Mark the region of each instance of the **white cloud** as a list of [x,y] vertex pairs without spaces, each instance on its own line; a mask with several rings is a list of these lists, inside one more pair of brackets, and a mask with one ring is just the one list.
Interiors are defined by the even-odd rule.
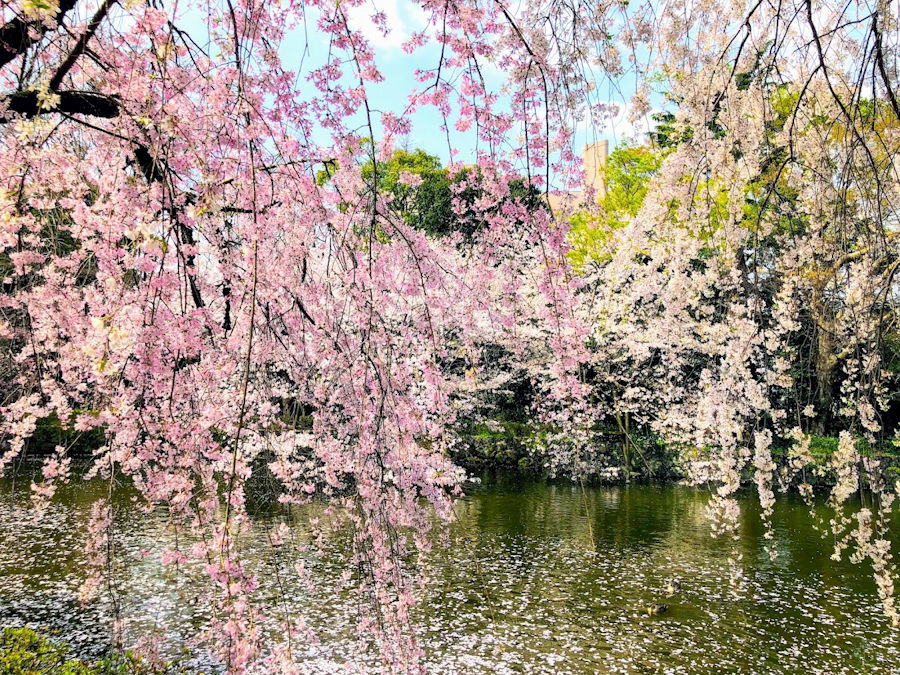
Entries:
[[608,139],[610,143],[610,151],[615,146],[627,141],[638,140],[643,140],[655,126],[651,116],[660,110],[652,109],[648,114],[634,118],[632,102],[628,101],[603,101],[595,102],[600,108],[605,108],[607,112],[598,119],[591,120],[588,114],[576,127],[576,141],[580,141],[585,145],[601,139]]
[[[399,48],[416,31],[422,30],[427,22],[427,18],[420,6],[408,0],[371,0],[361,5],[352,7],[348,13],[348,19],[351,29],[360,31],[367,40],[376,48]],[[384,13],[386,20],[387,36],[383,33],[381,28],[371,18],[378,13]]]

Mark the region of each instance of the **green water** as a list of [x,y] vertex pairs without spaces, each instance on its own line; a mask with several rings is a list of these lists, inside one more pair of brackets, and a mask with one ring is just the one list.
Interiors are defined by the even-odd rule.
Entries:
[[[432,556],[432,580],[416,613],[430,673],[589,672],[900,672],[900,633],[884,620],[868,567],[832,561],[807,507],[797,500],[780,498],[774,512],[776,560],[769,560],[753,498],[744,498],[744,516],[738,542],[712,540],[704,513],[707,494],[680,486],[616,486],[580,489],[564,484],[488,481],[468,488],[468,496],[457,505],[458,520],[441,531],[448,548],[438,544]],[[111,604],[104,599],[82,609],[75,598],[84,573],[82,543],[91,501],[106,493],[106,484],[91,482],[68,487],[38,521],[29,510],[27,481],[14,486],[7,478],[0,485],[0,622],[53,628],[82,655],[97,654],[108,647]],[[315,639],[295,632],[291,649],[306,672],[331,672],[348,657],[372,658],[371,648],[356,642],[357,598],[332,590],[347,542],[338,534],[327,542],[325,557],[293,553],[286,546],[273,553],[266,534],[283,515],[270,510],[258,515],[240,543],[259,582],[257,601],[267,607],[261,629],[279,633],[278,620],[288,614],[303,617]],[[165,547],[189,543],[183,533],[174,533],[163,513],[144,514],[124,492],[117,500],[117,595],[126,643],[151,633],[164,654],[177,655],[210,618],[209,604],[199,593],[202,569],[161,565],[158,553]],[[310,536],[303,523],[309,512],[293,511],[293,541],[303,543]],[[308,588],[292,570],[297,555],[303,556],[316,588]],[[742,578],[729,582],[730,560],[739,554]],[[681,579],[682,592],[666,599],[665,585],[672,578]],[[667,603],[667,612],[649,618],[644,608],[651,603]],[[214,669],[214,663],[195,653],[196,661]]]

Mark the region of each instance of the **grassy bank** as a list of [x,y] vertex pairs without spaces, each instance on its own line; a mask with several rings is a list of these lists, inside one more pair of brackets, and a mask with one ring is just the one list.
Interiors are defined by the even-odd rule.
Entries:
[[68,647],[63,643],[56,642],[50,637],[27,627],[21,628],[4,627],[0,636],[0,674],[5,675],[186,675],[187,671],[172,663],[152,664],[129,651],[94,661],[86,661],[70,657]]
[[[510,472],[538,477],[546,476],[546,468],[535,448],[556,431],[544,425],[497,420],[461,425],[457,430],[460,440],[453,452],[453,461],[474,474],[486,470]],[[626,449],[625,435],[615,428],[599,428],[590,431],[591,442],[610,464],[620,469],[619,476],[623,480],[677,481],[685,477],[679,450],[661,441],[658,437],[639,432],[630,435]],[[838,436],[814,436],[810,437],[810,451],[814,461],[805,468],[805,480],[814,485],[824,486],[832,484],[828,470],[830,458],[838,449]],[[885,466],[889,480],[900,479],[900,450],[889,441],[874,445],[859,437],[857,447],[861,456],[877,458]],[[789,446],[784,445],[772,447],[773,459],[779,467],[789,461]]]

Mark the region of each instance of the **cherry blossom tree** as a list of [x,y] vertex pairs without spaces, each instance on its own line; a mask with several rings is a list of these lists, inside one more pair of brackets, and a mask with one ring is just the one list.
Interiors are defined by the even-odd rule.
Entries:
[[[54,418],[73,433],[103,432],[88,475],[133,480],[148,508],[162,508],[198,542],[185,550],[163,552],[164,561],[204,564],[215,615],[204,637],[230,671],[294,669],[289,621],[283,645],[262,644],[253,579],[236,544],[247,521],[245,485],[261,461],[279,481],[282,503],[328,502],[330,515],[352,533],[346,580],[364,602],[358,628],[376,641],[386,669],[417,670],[423,658],[409,619],[434,517],[449,518],[464,475],[446,456],[463,383],[446,372],[447,359],[493,341],[521,354],[535,341],[543,348],[541,415],[573,442],[553,460],[578,466],[588,449],[584,431],[599,415],[587,366],[614,358],[639,375],[623,395],[631,412],[681,449],[695,479],[716,485],[712,507],[725,531],[735,527],[735,492],[744,473],[754,476],[766,514],[772,509],[773,441],[793,438],[793,474],[808,463],[808,427],[792,391],[799,307],[807,308],[817,347],[818,415],[834,382],[847,428],[833,461],[835,534],[874,564],[886,611],[894,620],[891,550],[882,535],[893,497],[874,463],[859,458],[853,434],[878,434],[886,387],[878,355],[896,300],[897,190],[896,10],[892,4],[673,2],[663,4],[534,0],[515,10],[498,0],[420,1],[426,25],[403,45],[424,60],[401,111],[376,111],[370,92],[383,78],[374,45],[350,20],[356,11],[387,32],[386,14],[360,0],[285,1],[12,0],[4,3],[0,33],[0,238],[2,248],[3,467],[11,467],[42,419]],[[573,131],[603,115],[596,84],[637,82],[630,108],[639,117],[656,105],[651,86],[659,82],[671,102],[674,144],[638,213],[609,237],[607,262],[590,279],[571,268],[568,222],[577,205],[534,208],[534,195],[581,184]],[[451,151],[457,133],[474,139],[476,168],[455,184],[454,208],[481,224],[473,236],[430,237],[410,223],[378,175],[420,108],[436,109]],[[116,525],[107,502],[93,509],[88,550],[95,567],[84,595],[102,588],[103,540]],[[34,498],[40,504],[73,471],[67,446],[46,459]],[[878,508],[843,512],[861,474],[878,496]],[[495,87],[485,73],[489,65],[506,79]]]
[[[711,513],[722,532],[734,532],[739,512],[732,495],[749,476],[756,483],[766,520],[771,513],[776,477],[785,488],[812,463],[809,433],[840,429],[840,444],[827,466],[835,483],[831,496],[836,557],[854,541],[856,559],[870,558],[887,615],[897,623],[893,594],[896,573],[885,533],[895,494],[880,477],[879,459],[860,456],[859,442],[877,446],[897,434],[889,413],[889,392],[896,387],[895,375],[884,366],[885,340],[895,329],[897,312],[898,150],[900,116],[896,105],[897,7],[887,3],[858,3],[850,7],[802,1],[777,6],[675,3],[647,16],[659,38],[642,41],[656,49],[669,107],[655,136],[668,150],[641,208],[625,227],[609,232],[593,257],[607,262],[589,278],[584,313],[594,330],[596,389],[623,392],[615,406],[677,447],[692,481],[712,485]],[[862,505],[851,516],[847,500],[865,485],[873,492],[873,507]],[[780,471],[772,455],[777,446],[788,450]],[[813,489],[804,480],[799,490],[809,498]],[[638,90],[636,105],[648,95]]]
[[[463,474],[446,457],[452,386],[440,369],[450,347],[463,350],[474,338],[468,327],[507,332],[521,315],[519,260],[534,260],[544,318],[555,317],[565,340],[557,302],[565,295],[565,231],[554,229],[547,210],[532,211],[508,191],[512,178],[546,190],[551,132],[558,143],[567,137],[545,104],[548,86],[536,87],[537,72],[551,76],[500,4],[424,2],[430,28],[409,40],[410,51],[437,40],[439,59],[418,74],[423,89],[411,93],[405,115],[372,110],[366,88],[382,80],[372,45],[347,17],[361,2],[285,3],[245,2],[199,3],[27,1],[4,3],[0,35],[2,78],[3,266],[4,466],[10,467],[41,420],[53,417],[75,434],[101,429],[105,438],[87,475],[133,480],[149,508],[167,508],[173,523],[192,532],[197,543],[188,550],[163,552],[164,562],[199,561],[209,572],[214,615],[207,642],[231,671],[241,671],[262,656],[291,662],[289,625],[286,648],[260,645],[253,579],[234,545],[246,521],[245,483],[260,458],[281,483],[280,501],[301,504],[318,497],[332,502],[333,516],[353,532],[347,577],[367,608],[359,628],[375,638],[386,664],[415,669],[422,656],[407,623],[418,576],[415,556],[427,551],[433,515],[448,519]],[[484,215],[480,239],[463,251],[455,239],[431,240],[403,219],[379,187],[378,171],[419,106],[434,106],[459,129],[469,128],[482,147],[464,186],[481,196],[465,208]],[[109,505],[97,504],[90,529],[89,557],[96,569],[85,585],[85,596],[102,587],[104,539],[116,525]],[[282,54],[309,21],[327,50],[310,66],[286,66]],[[488,58],[512,73],[514,113],[501,111],[480,72]],[[45,501],[71,472],[67,446],[47,458],[34,498]],[[529,139],[511,151],[504,140],[518,125]],[[312,429],[299,426],[297,411],[313,411]],[[370,20],[384,28],[385,15],[376,10]],[[316,180],[326,166],[329,180]]]

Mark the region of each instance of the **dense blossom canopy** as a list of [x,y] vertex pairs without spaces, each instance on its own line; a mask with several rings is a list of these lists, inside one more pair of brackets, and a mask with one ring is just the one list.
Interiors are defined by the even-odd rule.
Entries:
[[[534,0],[515,8],[497,0],[420,0],[426,28],[410,36],[403,49],[423,54],[418,86],[396,111],[375,111],[368,91],[384,78],[375,48],[350,14],[389,29],[377,1],[4,0],[0,36],[0,233],[3,467],[11,467],[41,422],[53,418],[75,435],[102,435],[89,474],[132,479],[149,508],[162,508],[198,542],[185,550],[163,552],[164,561],[204,563],[216,612],[204,638],[229,669],[293,670],[288,622],[285,645],[261,644],[254,587],[235,543],[246,520],[245,482],[262,464],[278,479],[283,503],[329,502],[330,516],[353,534],[345,581],[364,599],[360,630],[374,637],[387,667],[416,670],[422,656],[408,621],[435,517],[449,519],[464,475],[448,458],[456,417],[466,414],[478,373],[447,368],[454,359],[477,365],[484,344],[500,344],[535,373],[537,417],[554,428],[541,449],[549,463],[582,477],[596,458],[587,430],[599,419],[628,415],[679,448],[690,477],[712,485],[715,527],[734,531],[740,479],[752,475],[765,513],[770,515],[774,488],[797,482],[808,497],[809,433],[822,423],[843,432],[832,458],[835,548],[872,561],[887,616],[896,621],[890,544],[883,538],[894,495],[874,458],[861,458],[857,438],[879,443],[895,432],[888,411],[893,377],[883,358],[885,340],[896,331],[900,120],[897,98],[897,5],[883,0],[857,3],[688,1],[635,3]],[[599,214],[590,196],[559,201],[539,197],[582,185],[575,132],[611,113],[597,93],[606,82],[635,88],[627,106],[637,118],[663,108],[650,188],[613,219]],[[404,202],[424,180],[407,167],[382,177],[419,110],[436,109],[448,144],[466,137],[476,150],[441,188],[456,216],[479,226],[430,236]],[[88,548],[96,569],[85,585],[85,599],[103,586],[104,539],[116,525],[108,503],[95,505]],[[58,446],[33,489],[38,507],[71,472],[70,447]],[[569,224],[607,228],[587,255],[572,256]],[[844,507],[863,477],[876,498],[852,514]],[[816,342],[815,363],[805,363],[804,335]],[[789,460],[776,467],[774,446],[789,447]]]

